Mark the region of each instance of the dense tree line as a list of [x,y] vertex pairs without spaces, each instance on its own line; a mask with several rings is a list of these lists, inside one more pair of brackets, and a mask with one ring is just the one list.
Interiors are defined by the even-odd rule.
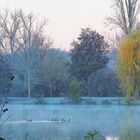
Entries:
[[[108,52],[109,46],[102,35],[93,30],[89,28],[81,29],[81,33],[80,33],[78,38],[71,43],[72,48],[70,52],[66,52],[59,49],[53,49],[53,43],[47,35],[46,26],[46,21],[44,20],[40,22],[36,16],[31,13],[25,14],[22,10],[18,10],[14,12],[6,11],[0,15],[0,45],[1,57],[0,62],[1,68],[0,75],[4,79],[0,81],[1,85],[1,94],[4,93],[2,88],[7,89],[8,93],[10,90],[10,96],[39,97],[37,96],[46,97],[70,97],[68,98],[79,100],[79,96],[121,96],[118,80],[113,70],[106,68],[109,61]],[[10,86],[6,79],[8,79],[9,75],[15,75],[15,81]],[[8,65],[5,70],[5,65],[9,64]]]

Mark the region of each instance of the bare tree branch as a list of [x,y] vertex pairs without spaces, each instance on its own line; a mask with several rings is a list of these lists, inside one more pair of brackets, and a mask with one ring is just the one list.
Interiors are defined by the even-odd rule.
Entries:
[[115,15],[114,15],[111,17],[107,18],[107,23],[114,25],[118,27],[122,30],[124,34],[127,34],[132,30],[136,29],[136,27],[139,21],[138,22],[138,18],[140,10],[139,4],[138,2],[140,1],[136,0],[115,0],[115,6],[114,11],[115,9]]

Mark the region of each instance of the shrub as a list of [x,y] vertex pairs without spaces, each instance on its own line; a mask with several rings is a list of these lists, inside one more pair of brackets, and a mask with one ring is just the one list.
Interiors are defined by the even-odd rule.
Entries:
[[88,131],[84,137],[87,139],[89,139],[94,140],[95,138],[99,133],[99,131],[95,130],[93,131]]
[[69,85],[69,92],[68,99],[72,100],[73,102],[77,102],[76,103],[81,101],[81,98],[83,91],[82,87],[80,86],[79,82],[74,79],[74,80],[71,81]]

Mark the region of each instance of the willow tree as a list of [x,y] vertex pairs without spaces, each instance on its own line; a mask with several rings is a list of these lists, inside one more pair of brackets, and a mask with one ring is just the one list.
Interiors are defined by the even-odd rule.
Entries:
[[140,32],[138,31],[134,32],[131,32],[126,38],[120,45],[119,55],[118,62],[118,75],[120,79],[122,88],[126,96],[127,97],[131,98],[132,97],[138,97],[140,90]]

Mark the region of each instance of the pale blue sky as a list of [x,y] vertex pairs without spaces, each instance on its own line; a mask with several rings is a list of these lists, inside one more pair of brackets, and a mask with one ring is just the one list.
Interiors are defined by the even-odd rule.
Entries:
[[0,9],[4,8],[15,9],[21,8],[25,11],[29,11],[33,12],[41,17],[46,17],[48,20],[48,26],[47,31],[48,29],[48,34],[54,39],[55,43],[55,47],[65,49],[65,50],[69,49],[70,44],[74,38],[75,39],[78,35],[79,33],[81,28],[89,27],[89,26],[101,33],[105,31],[104,21],[106,16],[110,15],[111,13],[111,7],[113,0],[0,0]]

